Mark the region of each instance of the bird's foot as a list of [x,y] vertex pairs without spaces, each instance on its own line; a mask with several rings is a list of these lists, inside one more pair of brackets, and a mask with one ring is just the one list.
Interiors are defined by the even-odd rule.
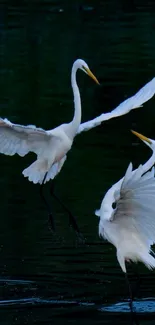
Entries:
[[83,244],[85,244],[85,239],[83,235],[80,231],[76,221],[76,219],[70,212],[69,214],[69,224],[74,230],[80,243]]
[[48,218],[49,229],[54,232],[55,232],[55,225],[52,213],[49,213]]
[[133,306],[133,302],[130,298],[129,305],[131,312],[132,320],[132,324],[137,325],[139,325],[139,323],[136,312],[135,308]]
[[80,244],[85,244],[86,243],[86,239],[82,233],[80,232],[76,232],[76,234],[78,238]]

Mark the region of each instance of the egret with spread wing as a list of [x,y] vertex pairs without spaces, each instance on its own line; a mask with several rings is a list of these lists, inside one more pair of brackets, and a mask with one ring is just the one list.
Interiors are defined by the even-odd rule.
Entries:
[[[129,165],[124,177],[110,188],[104,196],[100,209],[96,211],[96,215],[100,217],[99,224],[99,235],[106,239],[116,247],[117,254],[117,258],[122,270],[126,275],[127,279],[127,274],[125,262],[131,260],[134,262],[141,261],[150,269],[155,268],[155,259],[152,255],[151,245],[155,242],[155,186],[154,167],[152,167],[155,162],[155,151],[154,149],[151,157],[144,165],[140,165],[136,170],[133,170],[131,162]],[[144,136],[134,131],[131,131],[136,135],[153,149],[155,148],[155,141]],[[130,297],[130,307],[132,312],[132,294]]]
[[[75,136],[80,133],[88,130],[96,126],[109,119],[126,114],[131,110],[139,107],[153,96],[155,92],[155,77],[133,96],[126,100],[111,112],[109,113],[102,114],[98,117],[90,121],[81,124],[81,102],[79,90],[76,81],[76,73],[78,69],[82,70],[98,83],[97,78],[93,75],[88,66],[82,59],[77,59],[73,65],[71,75],[71,83],[73,90],[75,110],[73,119],[70,123],[61,125],[51,130],[46,131],[33,125],[25,126],[14,124],[6,119],[0,119],[0,153],[8,155],[13,155],[17,153],[21,156],[25,156],[29,152],[34,152],[37,156],[37,160],[31,164],[28,168],[24,169],[23,174],[26,177],[35,184],[37,183],[44,184],[51,179],[54,179],[55,177],[60,171],[66,159],[66,155],[72,145]],[[70,220],[75,228],[78,230],[78,228],[75,220],[68,209],[64,207],[68,212],[70,216]],[[45,204],[47,204],[44,197]],[[52,215],[50,214],[52,222]],[[42,187],[41,188],[41,194],[42,192]]]
[[101,124],[101,123],[110,119],[124,115],[128,113],[132,110],[141,107],[143,103],[147,102],[150,99],[154,96],[155,92],[155,78],[154,78],[144,86],[133,96],[127,99],[110,112],[101,114],[101,115],[89,121],[80,124],[77,133],[78,134],[84,131],[87,131]]
[[[73,120],[69,123],[63,124],[51,130],[47,131],[32,125],[26,126],[14,124],[6,119],[0,119],[0,153],[12,156],[16,153],[21,156],[25,156],[29,152],[34,152],[37,156],[36,161],[23,171],[23,175],[35,184],[38,183],[43,184],[52,179],[59,173],[66,159],[66,154],[71,148],[75,136],[81,122],[81,102],[79,90],[76,80],[76,73],[78,69],[82,70],[98,84],[99,82],[90,70],[85,61],[78,59],[73,64],[71,75],[71,83],[73,91],[75,108]],[[77,232],[79,232],[79,230],[75,219],[67,208],[62,203],[53,192],[53,195],[63,206],[69,214],[70,218],[70,222]],[[43,196],[42,187],[41,188],[41,193],[48,210],[49,209],[48,204]],[[53,220],[52,215],[49,210],[49,214],[52,226],[53,228]]]
[[126,114],[132,110],[139,107],[153,97],[155,93],[155,77],[150,81],[133,96],[122,102],[119,106],[109,113],[104,113],[92,120],[80,124],[81,120],[81,102],[79,90],[76,81],[76,73],[79,68],[90,76],[97,83],[99,83],[96,78],[89,69],[87,64],[82,60],[79,59],[74,62],[71,74],[71,82],[73,90],[75,108],[74,117],[70,123],[61,125],[51,130],[47,131],[41,128],[37,128],[36,126],[32,125],[25,126],[12,123],[6,119],[0,119],[0,153],[12,156],[17,153],[21,156],[25,156],[29,152],[34,152],[37,156],[37,160],[22,172],[24,176],[34,183],[45,183],[56,176],[60,171],[66,159],[66,153],[70,150],[75,136],[80,133],[99,125],[104,121]]

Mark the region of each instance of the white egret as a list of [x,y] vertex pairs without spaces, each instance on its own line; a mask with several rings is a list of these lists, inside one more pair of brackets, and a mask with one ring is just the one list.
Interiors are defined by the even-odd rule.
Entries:
[[76,73],[78,69],[82,70],[92,78],[95,82],[99,84],[99,82],[89,69],[87,64],[82,60],[78,58],[73,65],[71,75],[71,83],[73,90],[75,110],[73,120],[69,123],[63,124],[51,130],[45,130],[32,125],[26,126],[12,123],[7,119],[0,118],[0,153],[11,156],[17,153],[19,155],[23,157],[30,152],[34,152],[37,156],[37,160],[22,172],[25,177],[26,177],[35,184],[37,183],[44,184],[51,179],[54,179],[55,177],[60,171],[67,157],[66,154],[71,148],[75,136],[81,132],[86,131],[99,125],[104,121],[126,114],[132,110],[139,107],[154,96],[155,92],[155,78],[154,78],[138,91],[134,96],[130,97],[109,113],[104,113],[92,120],[80,124],[81,120],[81,103],[79,90],[76,81]]
[[[63,124],[51,130],[45,130],[32,125],[25,126],[11,123],[8,119],[0,119],[0,153],[12,156],[16,153],[21,156],[25,156],[29,152],[33,152],[37,155],[37,159],[27,168],[23,170],[22,174],[35,184],[37,183],[44,184],[51,179],[54,179],[55,177],[60,171],[66,159],[66,154],[71,148],[75,136],[80,133],[88,130],[98,125],[102,122],[112,118],[126,114],[131,110],[139,107],[153,96],[155,92],[155,77],[133,96],[126,100],[111,112],[103,114],[96,118],[87,122],[81,124],[81,102],[79,90],[76,80],[76,73],[78,69],[82,70],[92,78],[97,83],[99,83],[95,76],[93,75],[85,61],[78,59],[73,64],[71,75],[71,83],[73,91],[75,108],[73,120],[69,123]],[[75,225],[75,221],[68,210],[73,224],[78,229]],[[47,204],[44,197],[45,204]],[[41,194],[42,192],[42,186],[41,188]]]
[[[127,280],[127,272],[125,262],[130,260],[134,262],[142,261],[149,269],[155,268],[155,259],[152,255],[151,245],[155,242],[155,208],[154,204],[155,200],[155,186],[154,167],[152,167],[155,162],[155,141],[144,136],[134,131],[131,131],[153,149],[152,157],[143,165],[141,165],[134,171],[130,162],[129,166],[124,177],[110,188],[105,195],[102,201],[100,209],[94,213],[100,218],[99,223],[99,235],[106,239],[116,247],[117,257],[119,263],[122,270],[125,274]],[[132,312],[132,295],[130,289],[130,307]]]
[[[81,102],[79,90],[76,80],[76,73],[78,69],[80,69],[90,76],[98,85],[99,82],[90,70],[86,62],[80,59],[79,59],[74,62],[71,73],[71,83],[73,91],[75,109],[73,119],[70,123],[63,124],[51,130],[46,131],[33,125],[24,126],[12,123],[6,119],[0,119],[0,153],[12,156],[16,153],[21,156],[25,156],[29,152],[34,152],[37,156],[36,161],[23,171],[23,175],[35,184],[38,183],[43,184],[52,179],[59,173],[66,159],[66,154],[71,148],[75,136],[81,122]],[[51,193],[67,211],[70,217],[70,222],[77,232],[79,232],[79,230],[75,219],[67,208],[62,203],[54,193]],[[49,211],[49,215],[52,227],[53,227],[53,221],[51,212]],[[48,209],[49,210],[49,207],[43,195],[41,186],[41,194]]]

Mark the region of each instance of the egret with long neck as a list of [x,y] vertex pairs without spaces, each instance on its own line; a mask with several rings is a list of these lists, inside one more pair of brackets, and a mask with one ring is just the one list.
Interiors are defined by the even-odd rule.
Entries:
[[[37,159],[27,168],[23,170],[23,175],[35,184],[40,182],[41,186],[41,195],[48,209],[52,226],[54,229],[52,214],[49,206],[43,194],[43,185],[52,178],[52,181],[60,171],[66,159],[66,155],[72,146],[74,138],[77,133],[81,120],[81,102],[79,89],[76,80],[76,74],[78,69],[80,69],[88,75],[97,83],[99,83],[95,76],[93,75],[85,61],[78,59],[73,64],[71,75],[71,83],[73,91],[74,101],[74,115],[73,120],[69,123],[63,124],[51,130],[44,130],[31,125],[27,126],[14,124],[6,119],[0,119],[0,153],[8,155],[13,155],[16,153],[23,157],[29,152],[33,152],[37,155]],[[54,196],[69,214],[70,222],[77,232],[79,232],[79,230],[75,219],[68,209],[64,206],[52,190],[51,194]]]

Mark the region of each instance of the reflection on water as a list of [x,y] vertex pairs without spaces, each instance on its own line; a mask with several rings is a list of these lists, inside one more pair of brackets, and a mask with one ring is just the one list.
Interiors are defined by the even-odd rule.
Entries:
[[[46,185],[47,196],[55,213],[56,233],[51,233],[48,228],[47,215],[39,196],[39,186],[29,183],[21,174],[22,170],[31,163],[34,157],[30,154],[25,158],[0,156],[1,221],[0,228],[0,310],[1,322],[6,325],[15,324],[78,324],[126,324],[131,323],[127,302],[128,294],[125,281],[116,259],[115,250],[111,245],[98,239],[98,219],[93,213],[100,205],[101,200],[106,190],[123,175],[130,160],[136,166],[146,160],[151,153],[129,133],[131,128],[154,138],[154,98],[143,107],[127,115],[107,122],[103,125],[76,138],[72,149],[56,183],[56,191],[76,216],[81,230],[86,238],[86,244],[79,243],[73,231],[69,228],[67,216],[48,194],[49,184]],[[132,95],[154,76],[155,39],[154,34],[154,10],[155,5],[153,1],[146,2],[98,1],[41,1],[36,5],[36,1],[29,0],[16,4],[0,4],[0,38],[0,56],[1,60],[0,75],[0,99],[1,115],[16,123],[33,124],[49,129],[63,122],[71,120],[73,113],[73,101],[70,86],[70,71],[73,61],[79,57],[85,59],[101,83],[100,87],[95,86],[84,74],[78,73],[78,82],[81,92],[83,112],[82,117],[83,121],[94,117],[101,113],[112,109],[123,100]],[[135,307],[139,315],[140,324],[154,324],[154,297],[155,287],[154,272],[149,272],[143,265],[129,266],[129,276],[135,295]],[[137,278],[135,271],[139,273],[140,281],[137,290]]]
[[[4,287],[10,288],[9,292],[16,292],[17,297],[10,299],[0,300],[0,309],[2,320],[5,324],[6,316],[6,311],[12,321],[18,324],[23,322],[27,324],[32,323],[42,324],[42,321],[48,324],[52,321],[57,321],[60,325],[64,320],[75,323],[80,321],[82,324],[87,323],[93,324],[93,321],[99,325],[102,320],[102,324],[110,324],[114,321],[119,324],[123,324],[125,322],[130,322],[131,318],[129,306],[128,302],[106,303],[102,304],[88,301],[82,301],[74,299],[70,299],[66,300],[61,297],[58,299],[52,299],[51,297],[39,296],[37,294],[37,290],[38,284],[33,281],[3,279],[1,279],[1,284],[3,281]],[[155,310],[155,303],[154,298],[147,298],[134,301],[134,307],[140,320],[143,320],[143,316],[150,321],[146,323],[151,325],[150,314],[154,318]],[[19,287],[24,292],[25,297],[21,298],[21,292],[19,292]],[[25,296],[29,294],[29,298]],[[29,293],[27,292],[29,287]]]

